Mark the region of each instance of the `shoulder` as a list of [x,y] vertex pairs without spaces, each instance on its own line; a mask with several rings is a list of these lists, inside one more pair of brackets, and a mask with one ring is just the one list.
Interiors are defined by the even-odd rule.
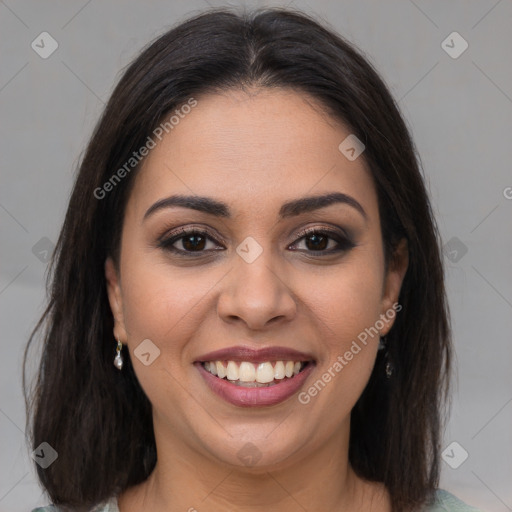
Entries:
[[[116,496],[112,496],[111,498],[97,505],[89,511],[91,512],[119,512],[119,510]],[[61,512],[62,509],[55,505],[49,505],[47,506],[41,507],[33,509],[31,512]]]
[[454,495],[443,489],[437,489],[432,503],[423,510],[423,512],[484,512],[465,503]]

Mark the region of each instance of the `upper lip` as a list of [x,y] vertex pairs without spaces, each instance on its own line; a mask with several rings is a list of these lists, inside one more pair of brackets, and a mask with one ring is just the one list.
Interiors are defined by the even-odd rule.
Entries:
[[199,357],[195,362],[218,361],[226,360],[230,361],[244,361],[258,363],[273,361],[309,361],[314,360],[311,354],[304,353],[291,348],[278,346],[266,347],[257,349],[246,346],[234,346],[210,352]]

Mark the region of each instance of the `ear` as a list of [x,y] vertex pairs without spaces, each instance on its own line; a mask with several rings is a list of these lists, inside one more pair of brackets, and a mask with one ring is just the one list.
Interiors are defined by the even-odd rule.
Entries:
[[105,274],[107,286],[107,290],[110,307],[114,318],[114,327],[113,331],[115,339],[119,339],[122,343],[126,343],[127,337],[124,321],[122,298],[122,296],[118,273],[111,257],[108,257],[105,262]]
[[384,327],[380,331],[380,336],[385,336],[390,330],[394,323],[397,313],[401,308],[398,304],[398,300],[402,283],[408,267],[409,259],[409,254],[407,241],[404,237],[397,245],[390,259],[384,283],[383,294],[381,302],[381,318],[384,322]]

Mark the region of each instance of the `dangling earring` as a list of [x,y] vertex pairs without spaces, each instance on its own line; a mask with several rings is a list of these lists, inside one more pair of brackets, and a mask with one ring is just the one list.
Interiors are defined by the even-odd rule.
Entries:
[[387,341],[386,337],[381,337],[379,342],[379,346],[378,349],[381,350],[385,350],[384,354],[385,362],[386,360],[385,368],[386,376],[389,380],[393,372],[394,367],[390,360],[389,354],[387,348]]
[[390,363],[388,355],[386,352],[386,365],[385,369],[386,373],[386,377],[389,379],[392,375],[393,371],[393,366],[391,362]]
[[119,339],[117,341],[116,355],[114,359],[114,364],[117,369],[122,370],[123,364],[123,359],[121,353],[123,346]]

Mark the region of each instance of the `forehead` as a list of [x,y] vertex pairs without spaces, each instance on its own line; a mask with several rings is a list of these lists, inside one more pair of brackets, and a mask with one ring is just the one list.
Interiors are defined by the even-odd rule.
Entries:
[[197,105],[186,114],[174,118],[175,123],[150,152],[136,177],[130,200],[136,210],[147,208],[155,201],[176,192],[221,198],[232,206],[232,211],[266,211],[270,208],[278,211],[278,206],[287,199],[327,192],[334,190],[357,196],[371,210],[377,202],[372,179],[362,157],[350,162],[337,147],[351,133],[348,128],[328,115],[317,101],[306,94],[284,89],[256,89],[248,92],[232,90],[196,97]]

